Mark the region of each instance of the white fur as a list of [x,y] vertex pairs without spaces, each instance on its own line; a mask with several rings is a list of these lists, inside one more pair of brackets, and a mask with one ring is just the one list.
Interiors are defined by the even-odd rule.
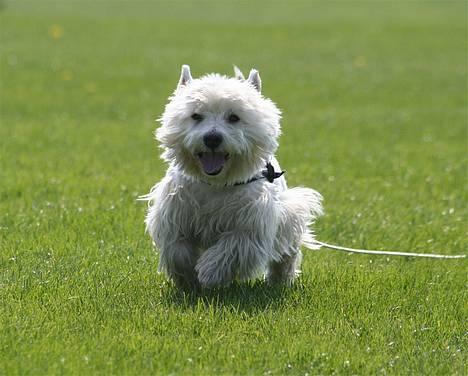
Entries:
[[[160,252],[159,270],[166,273],[178,286],[192,288],[199,284],[204,287],[214,287],[228,284],[236,279],[247,280],[266,274],[268,281],[292,283],[299,269],[301,256],[300,244],[313,245],[313,236],[308,227],[322,211],[320,194],[308,188],[287,188],[284,175],[270,184],[265,178],[239,185],[258,175],[269,160],[278,172],[280,169],[275,157],[280,131],[280,112],[273,102],[260,94],[261,82],[257,71],[253,70],[247,80],[212,74],[193,80],[188,67],[184,65],[177,90],[170,99],[161,118],[161,126],[155,134],[163,149],[162,158],[170,164],[166,175],[145,197],[150,203],[145,225]],[[196,154],[209,151],[203,141],[203,136],[214,129],[222,135],[223,141],[217,150],[230,155],[220,173],[216,176],[206,175]],[[231,114],[235,114],[241,119],[233,125],[225,119]],[[196,122],[190,116],[195,112],[203,115],[203,121]]]

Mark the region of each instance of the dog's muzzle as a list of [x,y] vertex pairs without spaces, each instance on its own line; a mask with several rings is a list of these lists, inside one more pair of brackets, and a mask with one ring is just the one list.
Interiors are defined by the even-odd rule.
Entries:
[[206,147],[207,147],[213,151],[219,147],[223,141],[223,137],[221,133],[220,133],[215,130],[211,130],[210,132],[206,133],[203,137],[203,141]]

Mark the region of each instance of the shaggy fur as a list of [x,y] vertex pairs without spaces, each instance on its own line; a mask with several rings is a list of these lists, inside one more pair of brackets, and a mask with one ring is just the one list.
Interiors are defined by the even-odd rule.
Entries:
[[254,177],[259,177],[267,162],[271,162],[277,172],[281,170],[274,156],[277,149],[280,132],[280,112],[273,102],[261,95],[261,80],[257,71],[252,70],[246,81],[237,69],[235,78],[212,74],[193,80],[188,66],[183,66],[178,88],[170,98],[161,119],[161,126],[155,134],[163,150],[162,157],[169,165],[166,175],[145,198],[149,201],[146,227],[160,253],[159,271],[164,272],[181,288],[212,287],[227,285],[234,280],[248,280],[264,274],[268,281],[291,284],[299,272],[301,257],[300,244],[313,248],[313,236],[308,227],[322,211],[320,194],[308,188],[287,188],[284,175],[271,183],[264,179],[249,181]]

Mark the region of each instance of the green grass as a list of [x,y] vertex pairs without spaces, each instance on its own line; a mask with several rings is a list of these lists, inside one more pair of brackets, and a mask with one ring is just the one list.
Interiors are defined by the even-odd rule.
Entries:
[[270,289],[259,282],[189,297],[176,292],[156,271],[158,259],[143,226],[146,205],[135,200],[165,174],[152,133],[167,97],[175,87],[181,63],[191,64],[194,75],[214,71],[230,73],[234,62],[244,70],[254,66],[261,71],[265,93],[285,111],[279,156],[291,185],[312,186],[324,195],[326,214],[315,226],[319,239],[337,244],[393,250],[455,254],[466,252],[467,121],[466,2],[355,1],[282,3],[235,2],[168,3],[164,2],[4,1],[0,9],[1,87],[0,163],[0,374],[276,374],[465,374],[467,335],[467,262],[463,260],[427,260],[361,256],[326,251],[306,252],[301,280],[291,289]]

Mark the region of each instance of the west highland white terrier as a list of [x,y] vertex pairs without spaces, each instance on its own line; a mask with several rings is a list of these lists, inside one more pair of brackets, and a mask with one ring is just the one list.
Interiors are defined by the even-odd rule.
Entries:
[[217,74],[209,74],[197,79],[192,78],[189,66],[184,64],[177,88],[165,108],[155,135],[163,150],[162,157],[169,165],[165,177],[154,186],[146,198],[149,202],[146,227],[160,253],[159,271],[166,273],[178,287],[185,289],[224,286],[235,280],[245,281],[264,275],[268,282],[292,284],[299,272],[302,255],[299,246],[317,247],[309,227],[317,216],[322,214],[321,195],[310,188],[288,188],[275,156],[278,147],[281,113],[274,103],[261,94],[261,80],[257,70],[252,70],[246,80],[236,68],[236,77],[231,78]]

